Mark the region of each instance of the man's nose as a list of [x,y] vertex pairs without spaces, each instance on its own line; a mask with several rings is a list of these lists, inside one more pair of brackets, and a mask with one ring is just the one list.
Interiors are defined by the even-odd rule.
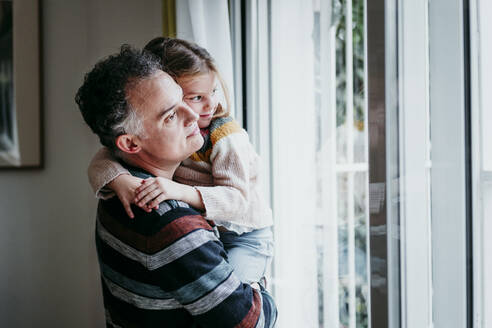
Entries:
[[182,108],[184,119],[185,125],[188,126],[198,121],[199,115],[194,112],[185,102],[182,102]]

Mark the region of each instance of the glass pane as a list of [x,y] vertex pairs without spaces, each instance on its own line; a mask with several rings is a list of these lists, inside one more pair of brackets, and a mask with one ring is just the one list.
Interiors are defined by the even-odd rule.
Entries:
[[[273,162],[282,163],[273,169],[274,180],[297,179],[299,168],[307,162],[315,165],[310,174],[303,174],[295,187],[286,188],[281,185],[275,185],[273,198],[279,205],[273,210],[276,217],[276,252],[274,272],[275,296],[283,314],[279,319],[282,327],[329,328],[347,328],[368,327],[368,255],[367,238],[368,194],[366,109],[365,74],[365,0],[314,0],[310,2],[277,0],[272,2],[272,58],[279,58],[272,62],[272,119],[278,140],[290,140],[290,148],[280,152],[285,143],[276,144]],[[300,216],[292,217],[295,208],[282,212],[285,205],[300,201],[306,208],[312,204],[314,219],[304,212],[302,233],[296,226]],[[304,132],[302,140],[293,141],[292,126],[296,126]],[[283,160],[296,141],[299,149],[288,161]],[[302,97],[303,115],[299,116],[298,97]],[[302,16],[294,27],[282,25]],[[291,277],[302,281],[285,287]],[[307,291],[297,290],[299,284],[304,284]],[[299,79],[289,79],[294,73]],[[298,243],[291,244],[294,237]],[[302,65],[302,72],[296,70]]]
[[[367,134],[366,123],[367,119],[365,83],[365,53],[364,0],[332,0],[328,6],[325,2],[314,1],[314,27],[312,36],[314,44],[315,101],[317,118],[316,198],[317,210],[324,215],[319,215],[317,229],[318,301],[318,315],[319,327],[368,327],[368,299],[369,295],[368,272],[368,251],[367,247],[368,233],[368,213]],[[331,281],[329,276],[337,276],[336,299],[327,294]],[[331,244],[326,242],[327,237],[335,238],[338,242]],[[346,29],[346,20],[351,22],[351,28]],[[334,306],[338,308],[336,314],[329,309]],[[330,315],[338,315],[335,321]],[[336,250],[329,249],[336,246]]]
[[369,284],[368,277],[368,251],[367,247],[368,243],[368,231],[367,194],[368,178],[366,172],[357,172],[354,176],[354,199],[355,243],[355,264],[356,286],[356,327],[368,327]]
[[364,1],[357,0],[353,0],[353,5],[352,10],[353,14],[352,19],[352,33],[353,55],[352,61],[353,69],[353,102],[354,148],[354,162],[367,162],[367,142],[366,135],[367,116],[365,90],[365,77],[366,73],[365,66],[365,40],[364,35],[365,31],[364,12]]
[[337,177],[337,187],[338,203],[337,207],[338,211],[338,237],[339,245],[338,249],[339,279],[339,312],[340,324],[347,328],[349,324],[349,264],[348,247],[349,237],[347,220],[348,206],[348,174],[339,174]]
[[336,126],[337,136],[336,141],[337,152],[336,163],[346,163],[348,155],[347,152],[347,142],[346,97],[346,57],[345,55],[346,51],[345,4],[344,6],[345,0],[333,0],[333,23],[336,27],[336,53],[335,57],[336,65]]

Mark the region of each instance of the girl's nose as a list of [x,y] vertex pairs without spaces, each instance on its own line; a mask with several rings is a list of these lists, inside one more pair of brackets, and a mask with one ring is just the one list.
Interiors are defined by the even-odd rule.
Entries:
[[206,98],[205,96],[204,103],[204,109],[208,109],[207,110],[211,108],[212,106],[212,102],[211,98],[207,96]]

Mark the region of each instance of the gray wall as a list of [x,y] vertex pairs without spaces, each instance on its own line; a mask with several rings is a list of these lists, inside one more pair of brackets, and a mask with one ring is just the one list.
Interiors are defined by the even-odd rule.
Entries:
[[46,0],[42,3],[43,11],[43,68],[45,143],[45,166],[44,170],[20,171],[0,171],[0,327],[104,327],[103,311],[97,263],[94,244],[94,222],[96,202],[87,183],[86,168],[91,156],[98,148],[97,139],[84,124],[73,99],[76,91],[81,84],[84,73],[100,58],[116,51],[124,42],[143,47],[145,42],[161,33],[161,0],[138,1],[134,0]]

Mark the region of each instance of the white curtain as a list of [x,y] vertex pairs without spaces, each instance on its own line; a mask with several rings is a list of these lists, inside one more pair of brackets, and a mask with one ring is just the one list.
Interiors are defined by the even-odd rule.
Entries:
[[275,298],[279,309],[278,328],[297,327],[309,328],[319,327],[318,310],[318,293],[315,237],[316,196],[315,179],[315,129],[314,54],[312,37],[313,27],[313,14],[312,1],[286,0],[272,0],[271,7],[272,95],[272,125],[273,199],[275,223],[275,247],[274,284]]
[[183,39],[194,42],[207,49],[215,60],[219,70],[228,87],[232,105],[234,103],[233,76],[233,64],[229,17],[228,4],[227,0],[176,0],[177,25],[177,37]]

